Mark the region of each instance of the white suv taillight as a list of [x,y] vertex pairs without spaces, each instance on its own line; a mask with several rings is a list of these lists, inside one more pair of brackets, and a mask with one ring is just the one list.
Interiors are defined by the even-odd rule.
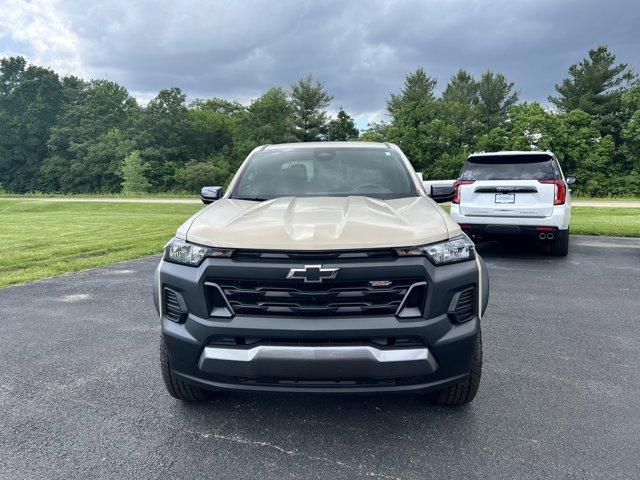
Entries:
[[451,199],[451,203],[455,204],[459,204],[460,202],[460,186],[462,185],[471,184],[475,182],[475,180],[456,180],[453,185],[454,187],[454,196],[452,200]]
[[539,183],[548,184],[555,184],[554,205],[562,205],[566,202],[567,192],[567,186],[564,181],[560,179],[554,180],[538,180]]

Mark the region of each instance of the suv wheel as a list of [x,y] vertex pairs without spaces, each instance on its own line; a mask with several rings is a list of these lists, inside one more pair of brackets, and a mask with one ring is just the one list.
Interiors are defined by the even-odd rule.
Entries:
[[550,249],[552,255],[559,256],[567,256],[569,248],[569,230],[559,230],[556,238],[551,242]]
[[206,392],[202,389],[187,383],[179,379],[172,375],[169,364],[169,358],[164,338],[161,338],[160,349],[160,359],[162,376],[167,390],[170,395],[175,398],[182,401],[193,402],[201,401],[206,399]]
[[480,384],[482,365],[482,345],[481,332],[479,331],[476,339],[476,343],[471,364],[471,370],[469,376],[463,381],[433,393],[428,396],[428,400],[432,403],[440,405],[453,406],[460,406],[471,402],[476,396]]

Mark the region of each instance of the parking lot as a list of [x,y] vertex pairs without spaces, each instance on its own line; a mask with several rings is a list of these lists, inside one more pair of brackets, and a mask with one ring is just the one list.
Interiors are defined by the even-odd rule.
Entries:
[[183,405],[166,395],[157,362],[159,325],[151,300],[150,284],[156,256],[2,289],[0,297],[0,478],[361,478],[639,478],[640,466],[640,239],[572,237],[569,257],[558,259],[525,247],[490,244],[479,246],[490,270],[491,300],[483,325],[485,356],[482,384],[476,401],[463,409],[432,407],[421,396],[326,396],[224,393],[204,405]]

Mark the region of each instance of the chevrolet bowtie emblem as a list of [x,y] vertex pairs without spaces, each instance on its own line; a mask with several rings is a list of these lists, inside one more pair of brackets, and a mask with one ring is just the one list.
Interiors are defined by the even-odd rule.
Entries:
[[294,268],[290,270],[287,276],[287,279],[303,280],[306,283],[318,283],[328,279],[334,279],[338,272],[339,268],[322,268],[322,265],[305,265],[304,268]]

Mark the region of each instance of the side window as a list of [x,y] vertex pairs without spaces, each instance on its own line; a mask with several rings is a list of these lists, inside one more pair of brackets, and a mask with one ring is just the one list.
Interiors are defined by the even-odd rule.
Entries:
[[459,175],[457,179],[460,180],[466,179],[465,178],[465,172],[467,168],[469,162],[467,161],[465,161],[460,171]]
[[563,176],[561,168],[556,158],[554,157],[552,161],[553,167],[556,173],[557,178],[559,179],[563,179]]

